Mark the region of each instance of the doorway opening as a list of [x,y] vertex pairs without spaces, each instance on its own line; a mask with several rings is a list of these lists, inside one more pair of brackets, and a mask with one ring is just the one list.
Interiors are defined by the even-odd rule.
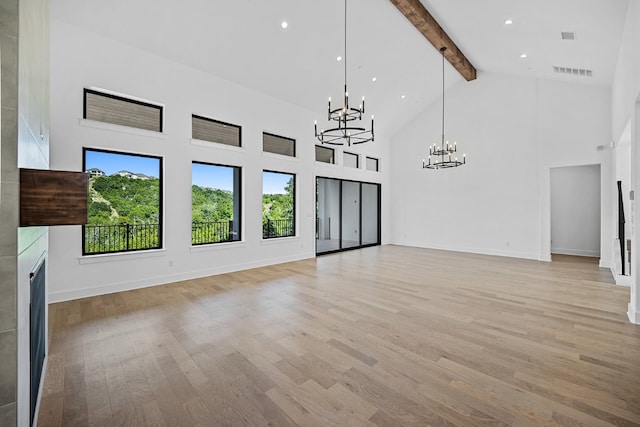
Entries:
[[562,259],[567,261],[567,256],[593,258],[595,262],[599,262],[601,242],[601,172],[600,164],[552,168],[550,180],[551,186],[551,248],[552,260]]

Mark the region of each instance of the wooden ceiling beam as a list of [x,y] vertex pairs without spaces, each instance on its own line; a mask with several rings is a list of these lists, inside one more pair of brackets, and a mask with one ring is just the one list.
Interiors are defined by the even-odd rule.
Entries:
[[439,52],[442,47],[447,47],[445,53],[445,57],[458,72],[468,81],[476,79],[477,72],[475,68],[460,50],[448,35],[419,0],[390,0],[395,6],[416,28]]

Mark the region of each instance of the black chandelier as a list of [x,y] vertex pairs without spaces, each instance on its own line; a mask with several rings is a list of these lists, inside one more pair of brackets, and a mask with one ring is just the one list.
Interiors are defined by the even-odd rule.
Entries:
[[[430,169],[442,169],[456,167],[466,164],[466,156],[464,153],[461,161],[460,162],[456,156],[452,158],[452,154],[457,153],[457,142],[450,144],[449,141],[445,141],[445,93],[444,74],[445,70],[444,65],[446,47],[442,47],[440,50],[442,54],[442,134],[441,145],[439,146],[435,144],[429,147],[429,156],[426,162],[423,158],[423,168]],[[431,156],[435,156],[433,162]]]
[[345,82],[344,89],[344,103],[342,107],[332,109],[330,97],[328,103],[328,122],[334,121],[338,123],[337,127],[333,127],[325,130],[318,131],[317,120],[315,123],[315,136],[322,144],[341,145],[347,144],[348,146],[358,144],[374,141],[374,118],[372,114],[371,119],[371,127],[369,131],[365,127],[355,126],[353,122],[357,120],[361,120],[365,110],[365,104],[364,95],[361,102],[357,108],[349,105],[349,95],[347,87],[347,0],[345,0],[344,11],[345,18],[344,23],[344,78]]

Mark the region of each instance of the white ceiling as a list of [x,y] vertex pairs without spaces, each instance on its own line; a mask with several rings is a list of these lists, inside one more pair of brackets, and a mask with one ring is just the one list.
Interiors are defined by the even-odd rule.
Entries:
[[[52,17],[210,73],[285,100],[317,113],[319,122],[326,118],[326,98],[340,99],[343,85],[343,63],[335,60],[343,52],[344,0],[242,0],[224,1],[202,0],[51,0]],[[486,71],[607,86],[611,84],[629,0],[421,0],[479,71],[478,78]],[[441,56],[388,0],[348,0],[348,78],[350,95],[356,99],[366,95],[368,113],[376,114],[376,133],[392,135],[438,97],[441,91]],[[554,75],[552,65],[593,69],[593,77]],[[463,80],[447,63],[446,82],[447,87]],[[576,41],[561,40],[561,31],[575,31]],[[281,20],[287,20],[290,26],[284,31],[280,26]],[[509,27],[503,23],[508,17],[514,21]],[[525,59],[520,58],[521,52],[529,56]]]

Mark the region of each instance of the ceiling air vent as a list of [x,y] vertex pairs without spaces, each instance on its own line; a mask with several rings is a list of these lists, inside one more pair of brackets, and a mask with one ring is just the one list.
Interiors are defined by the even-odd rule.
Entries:
[[588,69],[583,69],[568,67],[552,66],[555,73],[570,75],[579,76],[589,77],[593,77],[593,71]]
[[575,40],[575,32],[561,32],[561,36],[562,40]]

